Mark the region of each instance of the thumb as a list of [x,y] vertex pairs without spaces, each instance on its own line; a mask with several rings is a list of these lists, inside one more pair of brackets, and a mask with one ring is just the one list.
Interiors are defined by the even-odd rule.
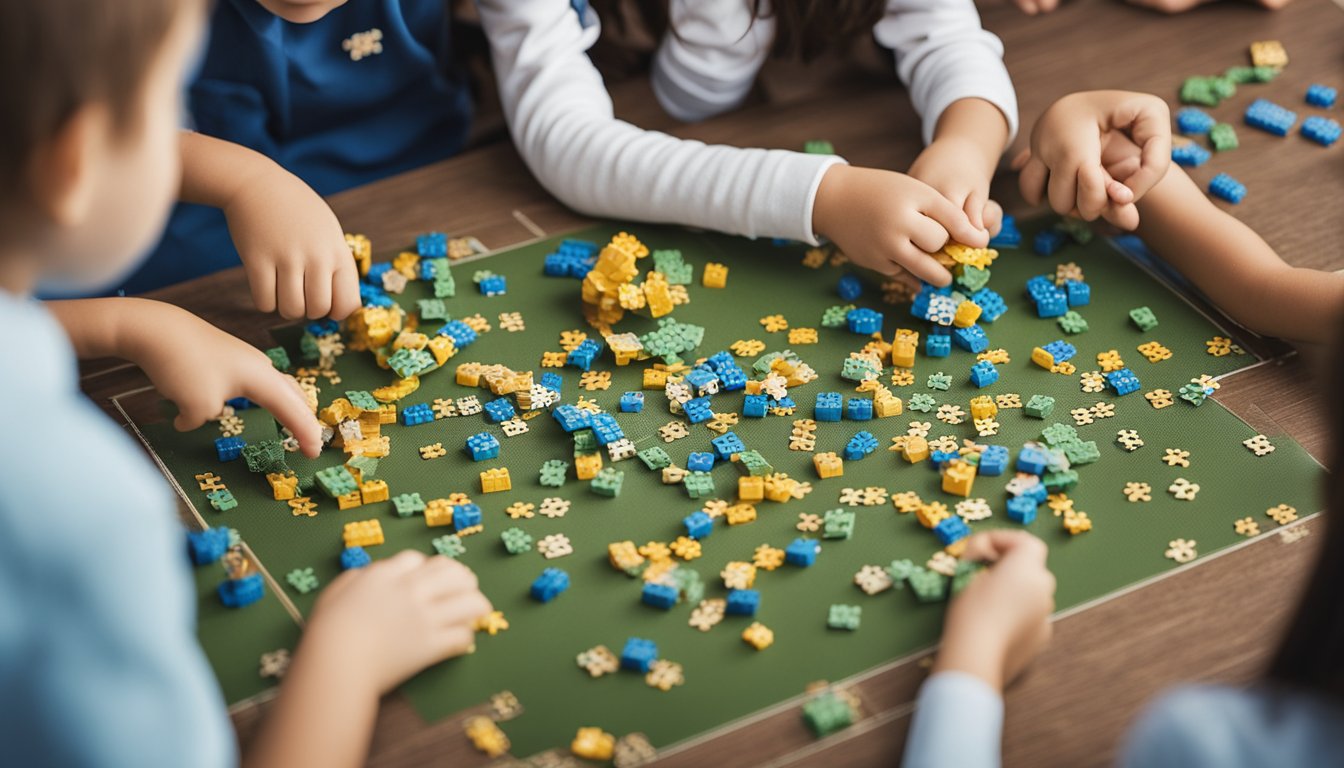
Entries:
[[952,240],[973,247],[985,247],[988,243],[988,234],[981,228],[975,226],[963,210],[937,192],[931,191],[922,212],[941,225],[948,233]]

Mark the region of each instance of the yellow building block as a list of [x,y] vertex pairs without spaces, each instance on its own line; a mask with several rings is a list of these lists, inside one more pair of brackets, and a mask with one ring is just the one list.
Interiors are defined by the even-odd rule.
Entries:
[[363,482],[360,486],[360,493],[363,504],[367,504],[389,500],[389,490],[387,481],[379,479]]
[[329,405],[318,412],[318,417],[321,422],[331,427],[335,427],[344,421],[355,419],[360,415],[361,410],[353,405],[349,400],[343,397],[337,397]]
[[369,520],[350,522],[345,525],[343,531],[343,538],[345,547],[365,547],[384,544],[384,536],[380,521],[376,519]]
[[903,411],[903,403],[900,397],[888,393],[880,393],[874,400],[874,415],[878,418],[886,418],[901,415]]
[[372,253],[370,240],[361,234],[345,233],[346,244],[350,249],[357,266],[359,275],[366,276],[371,266]]
[[392,262],[392,268],[396,271],[402,274],[409,280],[418,279],[418,274],[420,258],[417,253],[408,251],[403,251],[396,256]]
[[374,389],[371,394],[376,400],[385,405],[394,403],[414,393],[420,387],[420,380],[418,376],[413,375],[408,377],[396,380],[392,384]]
[[453,357],[456,353],[455,341],[450,336],[436,336],[429,341],[427,347],[440,367],[445,364],[447,360]]
[[773,474],[764,479],[764,493],[765,499],[776,502],[785,503],[791,500],[793,488],[798,484],[790,478],[783,478]]
[[396,338],[393,343],[393,349],[398,350],[402,349],[423,350],[428,346],[430,340],[427,335],[408,329],[404,329]]
[[458,365],[455,372],[455,380],[458,385],[475,388],[481,386],[481,378],[484,368],[481,363],[470,362]]
[[998,411],[998,407],[993,398],[987,395],[973,397],[970,401],[970,412],[973,420],[977,420],[996,417]]
[[915,360],[917,348],[917,343],[909,343],[899,340],[892,345],[891,361],[894,366],[905,368],[912,368],[915,364]]
[[957,461],[952,461],[945,466],[942,479],[942,490],[946,493],[963,497],[969,497],[971,492],[976,473],[976,468],[967,462]]
[[704,287],[720,289],[725,288],[729,270],[727,266],[720,263],[710,262],[705,265],[703,272],[702,279]]
[[664,388],[670,375],[670,371],[654,368],[648,368],[643,371],[642,380],[642,387],[647,390],[660,390]]
[[491,493],[511,490],[511,480],[508,468],[500,467],[488,470],[480,473],[481,488],[483,493]]
[[1035,347],[1032,351],[1031,358],[1032,362],[1048,371],[1055,366],[1055,359],[1051,353],[1041,347]]
[[346,510],[358,507],[362,505],[362,499],[358,490],[337,497],[338,510]]
[[574,463],[575,467],[576,475],[579,480],[590,480],[597,476],[603,465],[603,461],[600,451],[575,457]]
[[921,505],[915,512],[916,519],[923,527],[931,529],[944,519],[949,518],[950,514],[945,504],[937,502],[930,502]]
[[650,272],[642,286],[647,299],[647,305],[651,316],[655,318],[661,317],[671,313],[674,307],[668,285],[661,273]]
[[738,483],[738,496],[741,501],[760,501],[764,500],[764,478],[757,476],[744,476],[739,478]]
[[[397,423],[397,409],[395,403],[384,403],[378,410],[378,419],[379,423],[384,425]],[[418,377],[412,377],[417,379],[418,382]]]
[[814,466],[819,477],[825,479],[843,476],[844,472],[843,461],[836,453],[832,452],[814,454],[813,459]]
[[510,741],[500,728],[489,717],[481,716],[475,716],[465,722],[465,732],[475,748],[492,758],[498,757],[506,753],[511,745]]
[[982,314],[982,308],[973,302],[966,300],[960,303],[955,312],[952,325],[962,328],[973,326]]
[[447,499],[438,498],[427,502],[424,514],[427,527],[435,527],[453,524],[453,516],[452,503]]
[[754,505],[747,503],[740,503],[735,505],[728,507],[725,513],[726,522],[730,525],[738,525],[753,522],[757,519],[757,511]]
[[774,632],[759,622],[754,622],[747,629],[743,631],[742,636],[743,641],[757,650],[762,650],[773,644],[774,638]]
[[646,559],[639,553],[635,544],[631,541],[611,542],[608,546],[609,563],[616,569],[627,573],[641,567]]
[[604,762],[611,759],[614,753],[615,737],[595,727],[580,727],[571,745],[571,752],[577,757],[587,760]]
[[297,489],[298,479],[296,475],[279,473],[267,473],[266,478],[272,491],[274,500],[281,501],[287,501],[297,497]]
[[930,455],[930,451],[926,437],[910,436],[906,441],[902,451],[902,455],[905,460],[910,463],[917,463],[928,459]]
[[1288,57],[1285,49],[1281,42],[1277,40],[1254,41],[1250,46],[1250,56],[1254,67],[1271,67],[1277,69],[1283,69],[1288,64]]

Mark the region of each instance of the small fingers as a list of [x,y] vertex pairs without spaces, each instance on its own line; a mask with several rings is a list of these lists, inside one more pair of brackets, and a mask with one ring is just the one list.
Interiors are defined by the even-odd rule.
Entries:
[[1021,168],[1019,179],[1019,189],[1025,200],[1032,205],[1039,205],[1044,197],[1049,177],[1049,171],[1046,165],[1036,157],[1028,156]]
[[1103,213],[1103,218],[1114,226],[1124,230],[1131,231],[1137,228],[1140,222],[1140,217],[1137,207],[1132,203],[1120,205],[1109,205]]
[[984,210],[987,197],[985,194],[975,190],[968,195],[963,206],[963,210],[970,222],[977,230],[988,231],[988,229],[985,225],[984,214]]
[[1107,184],[1111,179],[1099,165],[1088,164],[1080,167],[1078,174],[1077,205],[1078,215],[1086,221],[1093,221],[1100,216],[1109,199],[1107,189]]
[[247,272],[250,291],[256,308],[263,313],[270,313],[276,311],[276,276],[274,266],[268,262],[253,268],[249,266]]
[[242,394],[268,410],[272,416],[291,432],[298,441],[302,452],[310,458],[318,457],[322,447],[321,426],[311,411],[301,391],[293,379],[277,371],[267,362],[266,369],[246,377],[247,383]]
[[940,194],[933,193],[920,208],[921,212],[938,223],[952,240],[973,247],[984,247],[988,241],[988,234],[984,230],[973,225],[966,212]]
[[994,200],[987,200],[983,209],[983,218],[986,229],[992,238],[996,236],[1001,232],[1002,228],[1003,211],[1000,205]]
[[1070,161],[1066,161],[1059,167],[1050,169],[1047,195],[1051,209],[1062,215],[1067,215],[1077,207],[1078,164]]
[[333,282],[334,273],[330,272],[318,265],[309,264],[304,271],[303,279],[304,285],[304,310],[308,319],[317,319],[327,316],[331,310]]
[[347,265],[336,270],[332,277],[332,297],[330,317],[336,320],[343,320],[361,307],[358,282],[358,273],[352,261]]
[[277,277],[277,303],[280,314],[286,319],[295,320],[303,317],[305,300],[303,271],[296,266],[286,265],[281,268]]

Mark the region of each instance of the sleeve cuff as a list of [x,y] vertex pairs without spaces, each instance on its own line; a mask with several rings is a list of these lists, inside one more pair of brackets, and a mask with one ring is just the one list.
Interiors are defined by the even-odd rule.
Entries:
[[813,229],[814,209],[817,194],[821,182],[826,172],[835,165],[848,165],[847,161],[838,155],[820,156],[822,160],[814,170],[811,181],[807,189],[800,223],[801,227],[800,235],[794,238],[811,245],[815,246],[821,244]]
[[1002,697],[980,678],[963,672],[945,671],[933,675],[925,681],[920,691],[903,762],[903,768],[937,768],[957,766],[964,768],[990,768],[1001,765],[1000,747],[1003,719]]

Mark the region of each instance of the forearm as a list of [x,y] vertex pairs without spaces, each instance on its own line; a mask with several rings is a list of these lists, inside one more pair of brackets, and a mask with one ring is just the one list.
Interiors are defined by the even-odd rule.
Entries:
[[82,359],[112,357],[138,361],[146,348],[154,343],[160,329],[188,320],[192,322],[202,322],[186,311],[165,303],[146,299],[119,297],[111,298],[51,301],[45,304],[63,326],[72,343],[77,357]]
[[243,763],[246,768],[337,768],[365,764],[378,709],[378,697],[345,659],[338,658],[331,644],[322,645],[306,635],[285,677],[279,694],[267,712],[258,734],[245,753]]
[[190,131],[183,131],[180,140],[180,150],[182,165],[182,180],[179,196],[182,201],[223,208],[250,185],[269,174],[288,172],[265,155],[237,144]]
[[984,169],[987,178],[993,175],[1009,137],[1009,124],[1002,112],[993,104],[981,98],[972,97],[957,100],[948,106],[939,117],[934,135],[934,141],[955,141],[974,157],[978,165]]
[[1174,165],[1157,185],[1139,202],[1140,224],[1136,233],[1151,249],[1193,282],[1204,295],[1241,325],[1257,333],[1303,343],[1330,343],[1344,318],[1344,275],[1290,266],[1252,229],[1214,205],[1184,172]]

